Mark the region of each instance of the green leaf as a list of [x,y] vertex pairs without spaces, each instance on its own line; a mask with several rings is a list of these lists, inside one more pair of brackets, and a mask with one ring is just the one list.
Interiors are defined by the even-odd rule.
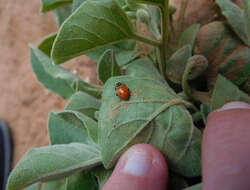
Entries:
[[[111,168],[123,152],[133,144],[144,143],[148,143],[153,145],[161,151],[165,155],[171,169],[180,174],[186,176],[195,176],[200,175],[201,165],[201,133],[193,124],[191,116],[184,106],[175,104],[182,104],[183,102],[167,84],[155,78],[149,77],[139,77],[123,76],[121,77],[114,77],[108,80],[105,84],[99,116],[98,126],[99,128],[98,135],[99,144],[101,148],[102,158],[105,168]],[[115,94],[114,88],[117,82],[123,83],[130,89],[131,93],[130,99],[127,101],[120,100]]]
[[26,153],[19,163],[11,173],[8,180],[7,190],[19,190],[39,181],[45,181],[58,179],[72,174],[97,165],[101,162],[99,151],[95,147],[83,144],[75,143],[64,145],[56,145],[39,148],[32,149]]
[[[161,16],[161,11],[158,7],[150,5],[147,6],[150,11],[152,18],[150,19],[149,28],[150,32],[153,33],[157,40],[160,40],[161,38],[160,30],[159,25],[160,20]],[[169,9],[169,14],[171,14],[171,7],[173,6],[170,6]]]
[[93,119],[95,118],[94,116],[96,111],[99,110],[101,104],[99,100],[83,92],[76,92],[76,93],[72,95],[71,99],[65,108],[65,110],[70,110],[80,112]]
[[97,178],[99,190],[101,190],[103,186],[109,178],[111,175],[113,171],[114,170],[107,170],[101,166],[96,168],[95,168],[90,172]]
[[192,55],[192,46],[190,44],[186,45],[178,50],[171,56],[166,65],[166,74],[168,78],[169,79],[173,82],[179,84],[181,83],[183,74],[186,66],[187,61]]
[[60,27],[67,18],[71,15],[72,11],[72,10],[71,6],[66,6],[68,7],[60,7],[55,9],[54,12],[54,17],[56,21],[58,26]]
[[221,107],[225,104],[232,101],[243,101],[249,103],[250,103],[250,98],[247,94],[240,90],[239,89],[238,87],[228,80],[222,76],[220,75],[218,75],[213,92],[212,98],[211,101],[211,110],[213,110],[217,109]]
[[59,190],[66,190],[66,179],[62,179],[58,180],[52,181],[45,183],[37,183],[30,186],[25,189],[27,190],[56,190],[54,189]]
[[208,61],[205,56],[201,55],[193,55],[195,56],[191,56],[187,61],[185,70],[186,68],[187,70],[189,66],[191,69],[188,74],[187,79],[189,80],[193,80],[199,76],[205,72],[203,71],[206,71],[208,67]]
[[93,142],[97,144],[98,142],[98,127],[97,122],[83,114],[79,112],[74,112],[74,113],[78,118],[78,119],[82,121],[82,122],[85,126],[88,132],[88,135]]
[[34,184],[26,188],[26,190],[42,190],[42,184],[41,183],[37,183],[35,184]]
[[237,85],[241,85],[247,79],[250,74],[250,48],[246,46],[242,42],[232,31],[226,23],[216,21],[203,26],[199,31],[197,37],[196,41],[195,54],[199,54],[204,56],[207,58],[209,66],[205,74],[207,78],[208,86],[211,89],[214,85],[218,73],[222,74],[226,77],[231,80]]
[[180,37],[178,44],[178,48],[182,48],[184,46],[189,44],[193,47],[197,33],[198,32],[200,28],[200,24],[194,24],[192,25],[183,32]]
[[206,124],[206,120],[208,115],[211,111],[211,110],[210,106],[204,103],[202,105],[201,103],[200,109],[202,117],[202,119],[204,123],[205,124]]
[[53,34],[50,34],[43,39],[38,46],[38,50],[39,49],[45,54],[49,57],[50,57],[51,53],[52,46],[57,34],[55,33],[51,33]]
[[86,54],[88,57],[97,62],[99,61],[104,52],[110,49],[111,49],[114,51],[117,62],[119,66],[122,66],[126,64],[135,58],[136,54],[135,47],[136,44],[134,40],[128,40],[126,41],[120,42],[115,44],[106,46],[101,48],[99,48]]
[[182,190],[202,190],[202,184],[200,183],[201,184],[197,184],[184,189]]
[[72,3],[72,0],[41,0],[41,11],[44,12],[50,11],[59,7],[62,7],[68,5]]
[[243,48],[239,49],[240,48],[237,49],[234,55],[229,56],[227,60],[225,60],[225,63],[221,64],[218,69],[218,71],[219,73],[224,75],[227,77],[229,76],[232,82],[237,85],[240,85],[245,82],[250,75],[250,48],[246,47],[248,46],[243,46]]
[[242,0],[243,7],[244,9],[244,14],[243,12],[246,29],[248,41],[248,44],[250,44],[250,1],[248,0]]
[[[66,99],[70,97],[74,92],[74,90],[71,85],[67,79],[68,78],[67,75],[71,75],[67,71],[62,68],[58,66],[53,65],[51,60],[44,53],[37,49],[32,46],[31,47],[31,51],[30,60],[33,71],[35,74],[38,80],[44,87]],[[72,74],[71,79],[72,78],[74,78]],[[67,77],[63,77],[63,75],[65,76]]]
[[82,3],[86,1],[87,0],[73,0],[72,8],[72,12],[73,12],[78,8],[79,8]]
[[90,173],[84,172],[79,172],[75,174],[63,179],[52,181],[45,183],[37,183],[30,186],[25,190],[81,190],[85,189],[92,190],[96,190],[97,185],[95,179]]
[[165,2],[165,0],[136,0],[134,1],[147,4],[158,5],[163,5]]
[[120,69],[118,65],[117,64],[116,58],[113,50],[112,49],[110,50],[105,51],[99,62],[98,67],[98,71],[97,69],[98,75],[99,80],[103,82],[104,84],[110,77],[114,76],[118,76],[122,74],[120,74]]
[[153,78],[157,80],[161,81],[165,83],[165,79],[164,78],[158,71],[154,65],[149,59],[145,58],[139,58],[141,59],[137,59],[126,66],[125,65],[126,74],[135,77],[142,77]]
[[78,112],[68,111],[65,111],[57,113],[51,112],[49,117],[48,128],[49,132],[50,142],[52,145],[57,144],[66,144],[74,142],[77,142],[86,144],[90,144],[93,143],[89,140],[92,140],[93,142],[97,142],[97,122],[92,119]]
[[[217,3],[220,7],[222,11],[222,13],[227,19],[227,20],[234,31],[238,36],[246,45],[250,46],[250,41],[248,41],[247,32],[247,27],[245,24],[245,22],[242,11],[237,5],[228,0],[216,0]],[[250,20],[246,21],[249,22],[249,21]]]
[[88,144],[88,134],[86,128],[82,122],[76,117],[74,113],[70,112],[61,112],[57,113],[51,112],[49,116],[48,127],[49,136],[51,145],[58,144],[66,144],[74,142],[76,142]]
[[45,183],[42,185],[42,189],[40,190],[66,190],[66,179],[59,179],[61,180],[57,180]]
[[[93,176],[89,173],[85,172],[81,172],[67,178],[66,189],[67,190],[96,190],[97,185],[95,180],[94,176]],[[58,189],[53,189],[56,190]]]
[[30,60],[33,71],[36,75],[37,79],[43,86],[49,90],[65,99],[69,98],[69,97],[77,91],[83,91],[87,93],[96,97],[99,97],[102,91],[101,87],[95,85],[89,84],[81,80],[81,79],[57,65],[54,65],[48,56],[47,56],[42,52],[38,49],[32,46],[30,46],[31,50]]
[[78,56],[79,56],[97,48],[116,43],[120,41],[129,39],[133,37],[133,27],[126,15],[122,10],[115,0],[93,1],[90,0],[83,3],[67,20],[60,29],[52,49],[52,57],[55,63],[59,64]]

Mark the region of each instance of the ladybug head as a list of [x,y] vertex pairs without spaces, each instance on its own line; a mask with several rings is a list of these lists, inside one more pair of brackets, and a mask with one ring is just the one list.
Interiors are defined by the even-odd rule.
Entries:
[[117,84],[116,82],[116,87],[118,87],[122,85],[122,83],[118,82]]

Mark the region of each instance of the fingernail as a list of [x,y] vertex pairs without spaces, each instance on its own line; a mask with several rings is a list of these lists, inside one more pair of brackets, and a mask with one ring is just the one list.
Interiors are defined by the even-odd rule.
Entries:
[[217,113],[219,111],[223,111],[233,109],[250,109],[250,104],[243,102],[231,102],[224,105],[224,106],[217,110],[216,109]]
[[142,150],[132,150],[128,152],[127,153],[126,157],[127,159],[125,165],[123,169],[123,172],[127,174],[130,174],[136,176],[146,176],[152,166],[152,160],[149,158],[148,157],[147,153]]

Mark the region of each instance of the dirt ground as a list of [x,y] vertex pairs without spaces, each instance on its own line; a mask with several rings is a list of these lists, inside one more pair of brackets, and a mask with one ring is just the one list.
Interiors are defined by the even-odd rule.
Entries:
[[[41,15],[39,11],[40,7],[40,0],[34,0],[28,1],[26,0],[0,0],[0,119],[6,121],[9,125],[13,134],[14,146],[14,165],[30,147],[39,147],[48,144],[47,129],[47,121],[50,110],[59,111],[63,108],[66,102],[59,97],[45,90],[37,81],[31,69],[29,62],[29,51],[28,44],[37,45],[42,37],[52,32],[56,31],[56,25],[51,14]],[[65,66],[71,70],[77,70],[83,79],[92,82],[96,82],[95,75],[96,64],[86,58],[78,59],[73,63],[67,64]]]
[[[45,90],[37,81],[33,73],[29,64],[29,52],[28,43],[35,45],[46,35],[56,31],[56,26],[51,13],[44,15],[40,14],[40,0],[0,0],[0,119],[5,120],[9,125],[13,134],[14,146],[14,165],[18,161],[27,150],[32,147],[39,147],[48,144],[47,129],[47,121],[50,110],[59,111],[63,108],[66,102],[59,97]],[[213,9],[215,5],[213,0],[190,0],[186,15],[185,28],[189,25],[197,22],[205,24],[214,19],[216,15]],[[67,63],[66,67],[72,71],[77,70],[79,74],[84,80],[95,83],[97,82],[96,75],[96,64],[85,57],[74,61],[74,63]],[[183,0],[173,0],[170,2],[178,8]],[[178,11],[174,17],[178,18]]]

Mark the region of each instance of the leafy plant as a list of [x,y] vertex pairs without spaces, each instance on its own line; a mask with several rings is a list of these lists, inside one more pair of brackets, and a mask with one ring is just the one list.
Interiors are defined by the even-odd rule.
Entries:
[[[51,112],[49,116],[48,127],[50,146],[32,149],[25,155],[12,172],[9,178],[7,190],[18,190],[27,187],[27,190],[40,190],[65,189],[69,190],[88,189],[92,190],[101,189],[111,173],[114,166],[122,153],[131,146],[138,143],[147,143],[151,144],[161,151],[167,160],[170,171],[169,188],[173,190],[182,188],[191,189],[201,189],[201,184],[187,187],[193,177],[201,176],[201,141],[207,115],[227,102],[237,100],[250,102],[249,91],[250,56],[249,41],[250,37],[249,20],[249,4],[246,0],[242,0],[244,11],[228,0],[216,0],[227,20],[222,22],[218,20],[203,26],[195,23],[183,31],[183,23],[187,2],[183,5],[178,23],[179,28],[175,28],[172,17],[176,9],[170,6],[168,0],[42,0],[42,12],[54,11],[54,15],[59,27],[59,31],[49,35],[43,39],[37,48],[30,45],[30,59],[32,68],[38,80],[44,87],[65,99],[70,99],[64,110],[58,113]],[[90,84],[83,81],[81,77],[69,72],[59,65],[69,60],[85,54],[98,63],[98,76],[100,84]],[[116,96],[115,88],[118,83],[125,84],[129,89],[130,96],[128,100],[123,100]],[[140,34],[139,27],[144,27],[149,32],[147,36]],[[147,44],[148,52],[143,50]],[[175,32],[181,31],[180,35]]]

